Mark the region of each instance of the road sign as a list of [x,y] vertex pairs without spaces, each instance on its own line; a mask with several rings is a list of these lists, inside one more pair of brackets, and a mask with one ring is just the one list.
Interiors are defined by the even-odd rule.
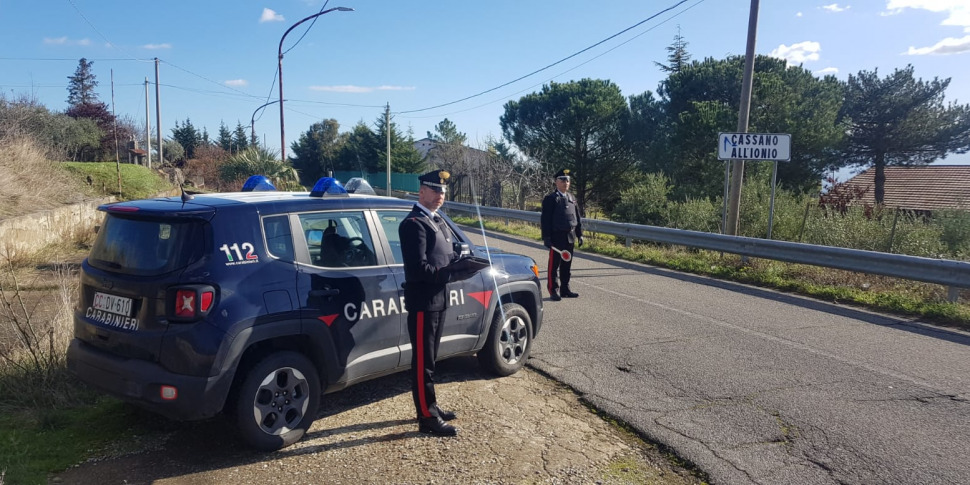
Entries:
[[791,153],[791,134],[732,133],[719,133],[718,138],[718,160],[758,160],[789,161]]

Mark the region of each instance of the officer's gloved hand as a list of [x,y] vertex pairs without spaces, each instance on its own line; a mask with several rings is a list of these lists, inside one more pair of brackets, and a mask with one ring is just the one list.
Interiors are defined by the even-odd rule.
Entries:
[[551,239],[544,239],[543,242],[545,246],[545,247],[550,248],[552,247]]
[[582,236],[579,236],[578,239],[578,246],[581,247],[583,246],[584,240]]

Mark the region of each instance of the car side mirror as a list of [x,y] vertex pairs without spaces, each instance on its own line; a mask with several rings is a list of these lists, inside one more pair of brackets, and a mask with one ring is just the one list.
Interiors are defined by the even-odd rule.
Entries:
[[469,243],[453,242],[453,248],[454,252],[458,254],[459,257],[463,257],[471,255],[471,251]]

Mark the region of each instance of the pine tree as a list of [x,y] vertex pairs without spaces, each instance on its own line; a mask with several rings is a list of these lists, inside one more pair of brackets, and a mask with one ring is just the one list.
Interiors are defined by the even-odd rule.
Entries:
[[220,122],[220,126],[218,134],[218,140],[217,142],[220,147],[227,152],[234,152],[232,142],[233,144],[232,134],[227,127],[224,122]]
[[98,84],[95,76],[92,71],[93,60],[89,62],[86,58],[81,58],[74,75],[68,77],[69,81],[69,96],[67,100],[69,106],[73,107],[85,104],[96,104],[98,101],[98,97],[94,90]]
[[247,133],[247,131],[239,121],[237,121],[237,125],[233,133],[233,141],[234,151],[242,151],[248,149],[250,144],[249,141],[249,136]]
[[908,65],[883,78],[879,77],[877,70],[860,72],[856,75],[850,75],[845,88],[845,99],[839,116],[847,125],[845,144],[842,150],[842,159],[845,166],[874,167],[874,198],[877,205],[885,202],[885,166],[914,166],[925,165],[942,158],[951,153],[965,153],[970,151],[970,104],[945,103],[945,91],[951,79],[924,81],[915,77],[913,65]]
[[186,159],[190,159],[194,158],[194,152],[196,147],[202,144],[202,137],[198,130],[193,125],[188,117],[182,125],[176,120],[175,126],[172,130],[172,138],[180,144],[184,150]]
[[435,126],[435,132],[427,132],[427,137],[432,140],[439,143],[448,144],[463,145],[467,140],[466,134],[458,131],[456,125],[451,121],[446,118]]
[[669,52],[666,65],[655,61],[655,63],[663,72],[670,73],[676,73],[681,71],[690,61],[691,57],[685,48],[688,44],[684,39],[680,31],[680,27],[678,24],[677,33],[672,44],[665,49]]

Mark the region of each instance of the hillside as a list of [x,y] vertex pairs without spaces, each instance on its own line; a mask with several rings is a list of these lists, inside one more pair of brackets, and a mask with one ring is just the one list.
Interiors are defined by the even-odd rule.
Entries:
[[45,159],[43,150],[29,140],[2,138],[0,142],[0,203],[0,219],[18,216],[67,204],[78,202],[95,195],[91,188],[55,162]]
[[[117,165],[113,162],[84,163],[51,161],[45,158],[44,152],[30,140],[3,138],[0,142],[0,220],[95,198],[114,195],[123,200],[151,197],[171,189],[171,184],[161,175],[142,166],[129,164]],[[119,192],[119,167],[121,188]]]

